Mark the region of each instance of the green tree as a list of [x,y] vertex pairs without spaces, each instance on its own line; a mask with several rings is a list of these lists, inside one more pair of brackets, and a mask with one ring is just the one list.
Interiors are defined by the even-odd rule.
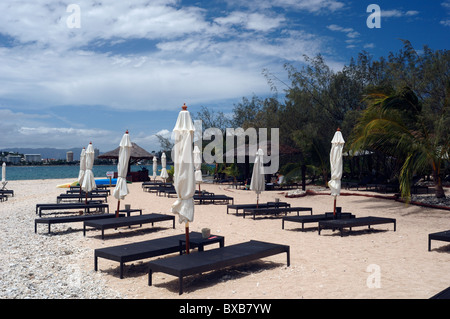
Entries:
[[440,111],[440,116],[431,121],[429,115],[419,99],[411,88],[406,87],[397,91],[385,89],[373,90],[367,97],[368,106],[354,130],[355,137],[352,146],[352,150],[376,150],[391,156],[395,158],[402,163],[399,175],[401,196],[406,200],[410,199],[412,180],[415,173],[423,173],[426,169],[431,169],[436,187],[436,197],[441,198],[446,196],[442,187],[441,169],[449,151],[450,134],[448,134],[449,112],[447,95],[447,105]]

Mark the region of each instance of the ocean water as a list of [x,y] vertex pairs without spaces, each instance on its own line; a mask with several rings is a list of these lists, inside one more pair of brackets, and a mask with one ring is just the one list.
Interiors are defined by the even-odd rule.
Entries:
[[[45,165],[41,166],[6,166],[6,181],[19,180],[53,179],[78,178],[79,170],[79,166],[76,165],[72,166],[54,166]],[[93,172],[95,178],[107,178],[106,172],[111,171],[117,171],[117,165],[94,165]],[[149,175],[153,176],[153,165],[135,165],[131,166],[131,172],[139,171],[144,167],[149,171]],[[158,165],[157,174],[159,176],[162,165]],[[171,168],[167,165],[167,169]],[[0,171],[0,177],[1,175],[1,169]]]

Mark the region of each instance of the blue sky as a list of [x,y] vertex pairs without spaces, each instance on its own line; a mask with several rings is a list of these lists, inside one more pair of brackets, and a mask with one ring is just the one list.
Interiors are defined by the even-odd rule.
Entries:
[[[449,49],[450,0],[421,1],[417,0],[378,1],[374,0],[256,0],[242,1],[232,0],[216,1],[144,0],[126,1],[78,0],[56,1],[44,0],[14,1],[6,0],[0,4],[0,150],[16,147],[45,147],[66,148],[87,146],[90,141],[103,152],[116,148],[123,133],[128,129],[132,140],[149,151],[160,149],[155,134],[169,136],[184,102],[195,116],[202,106],[228,113],[245,97],[271,95],[270,89],[261,71],[266,68],[280,79],[287,79],[282,65],[287,62],[300,68],[304,62],[304,54],[311,57],[320,53],[334,70],[338,70],[364,49],[376,58],[399,50],[402,46],[400,39],[409,39],[418,51],[426,44],[433,49]],[[367,6],[376,3],[381,9],[381,28],[369,28],[366,22],[369,15]]]

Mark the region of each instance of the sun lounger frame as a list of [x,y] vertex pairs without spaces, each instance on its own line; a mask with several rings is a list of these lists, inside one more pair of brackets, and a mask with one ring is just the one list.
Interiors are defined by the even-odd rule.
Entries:
[[57,196],[57,203],[61,203],[61,201],[65,200],[69,200],[81,202],[85,201],[86,199],[93,200],[102,200],[106,202],[107,202],[107,200],[108,194],[104,193],[103,194],[95,193],[88,193],[86,198],[86,195],[87,194],[78,194],[74,193],[76,194],[61,194]]
[[78,215],[74,216],[56,217],[52,217],[35,219],[35,233],[37,233],[37,224],[48,224],[48,232],[50,235],[51,231],[51,224],[66,223],[79,222],[83,222],[87,220],[92,220],[110,218],[114,218],[116,214],[92,214],[90,215]]
[[0,195],[12,195],[10,196],[14,197],[14,191],[12,190],[8,190],[4,189],[6,190],[0,190]]
[[200,253],[195,253],[156,260],[149,263],[148,285],[152,286],[152,274],[155,272],[161,272],[179,277],[179,294],[183,294],[183,277],[209,271],[222,269],[227,267],[249,262],[270,256],[282,253],[287,253],[287,266],[290,266],[290,251],[288,245],[283,245],[252,240],[250,241],[221,248],[213,249]]
[[[315,215],[297,216],[286,216],[282,218],[282,229],[284,229],[285,221],[300,223],[302,224],[302,231],[304,231],[304,224],[307,223],[311,223],[318,222],[326,220],[333,220],[334,216],[332,212],[331,213],[319,214]],[[340,217],[338,218],[355,218],[355,215],[354,215],[350,213],[340,213]]]
[[195,200],[193,201],[198,201],[199,204],[204,204],[210,202],[214,204],[217,202],[215,201],[222,202],[227,202],[227,204],[229,204],[231,200],[231,203],[234,204],[234,198],[226,195],[218,194],[204,194],[200,195],[194,195],[193,199]]
[[87,204],[83,203],[52,203],[36,204],[36,214],[38,214],[40,218],[43,210],[58,210],[77,209],[81,209],[83,210],[85,214],[90,212],[91,209],[102,209],[106,208],[108,213],[109,213],[109,205],[105,203],[93,202],[91,202]]
[[[185,239],[186,234],[181,234],[173,236],[160,238],[139,242],[103,248],[95,249],[94,254],[94,270],[98,271],[98,258],[102,258],[119,262],[120,264],[120,279],[123,278],[124,263],[174,253],[178,252],[182,253],[181,241]],[[196,232],[189,232],[190,239],[201,238],[203,234]],[[222,248],[224,245],[224,236],[219,243]],[[200,252],[202,249],[198,248]],[[205,243],[206,246],[209,243]]]
[[343,228],[349,228],[351,232],[353,227],[366,226],[370,229],[370,226],[374,225],[390,223],[394,223],[394,231],[396,231],[396,219],[392,218],[377,217],[371,216],[363,217],[347,219],[339,219],[333,220],[319,221],[319,225],[318,232],[319,236],[322,229],[339,229],[342,237],[343,235]]
[[436,232],[438,233],[432,233],[428,235],[428,251],[431,251],[431,240],[435,240],[442,241],[450,242],[450,230],[446,230],[448,231]]
[[291,207],[291,204],[290,204],[286,202],[277,202],[279,203],[273,202],[269,202],[265,203],[261,203],[257,205],[256,203],[252,204],[228,204],[227,207],[227,214],[229,214],[229,209],[235,209],[235,215],[238,216],[238,210],[240,209],[242,210],[248,208],[248,209],[253,208],[259,208],[278,207]]
[[155,214],[145,214],[141,215],[126,217],[121,217],[113,219],[104,220],[100,220],[84,221],[83,230],[83,235],[86,236],[86,226],[95,228],[101,230],[102,234],[102,239],[104,239],[104,231],[107,229],[122,227],[127,226],[140,225],[148,223],[152,223],[152,227],[155,222],[167,221],[170,220],[173,222],[173,228],[175,228],[175,215]]
[[274,214],[276,215],[281,213],[285,213],[286,216],[288,212],[297,212],[297,216],[302,211],[306,211],[311,213],[312,216],[313,212],[313,211],[312,207],[269,207],[267,208],[249,208],[243,209],[243,218],[245,218],[246,213],[249,214],[253,214],[253,219],[256,219],[256,214]]

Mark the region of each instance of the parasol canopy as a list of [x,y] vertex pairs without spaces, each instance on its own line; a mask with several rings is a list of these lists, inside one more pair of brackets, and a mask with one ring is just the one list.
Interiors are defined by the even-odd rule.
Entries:
[[161,163],[162,167],[160,177],[165,181],[169,176],[167,172],[166,165],[166,155],[164,152],[161,156]]
[[331,142],[332,145],[330,153],[331,180],[327,183],[331,190],[331,195],[334,196],[334,209],[333,211],[335,215],[336,209],[336,197],[340,195],[341,185],[341,181],[343,170],[343,162],[342,155],[343,149],[345,142],[339,128],[335,133],[333,138]]
[[256,154],[250,186],[250,190],[253,190],[257,195],[257,204],[258,206],[259,198],[259,194],[265,190],[265,179],[263,163],[263,158],[264,154],[261,148],[257,150]]
[[152,176],[154,180],[156,180],[157,174],[157,159],[155,155],[153,158],[153,165],[152,170],[153,168],[153,174]]
[[86,167],[86,150],[83,146],[83,148],[80,155],[80,167],[79,171],[78,182],[80,186],[82,185],[85,173]]
[[86,159],[85,158],[86,164],[86,168],[83,180],[81,187],[81,189],[87,193],[93,190],[94,189],[96,189],[96,185],[94,176],[92,170],[94,162],[94,157],[95,155],[93,146],[91,141],[87,148],[85,153]]
[[195,180],[197,184],[199,184],[203,182],[202,176],[201,169],[202,158],[201,153],[197,145],[196,147],[195,145],[193,153],[194,157],[195,176]]
[[128,170],[128,164],[132,145],[129,136],[128,131],[126,131],[121,140],[120,145],[120,149],[118,162],[117,167],[118,172],[118,176],[115,188],[113,192],[114,197],[119,200],[123,200],[129,191],[126,179]]
[[173,132],[175,139],[175,143],[172,154],[173,154],[174,166],[174,185],[177,195],[177,200],[172,206],[172,212],[179,215],[179,222],[182,223],[192,222],[194,218],[194,201],[193,197],[195,192],[194,164],[193,159],[193,136],[195,129],[190,114],[187,110],[187,107],[184,105],[178,116]]
[[6,164],[7,163],[3,162],[2,167],[2,183],[6,183]]

